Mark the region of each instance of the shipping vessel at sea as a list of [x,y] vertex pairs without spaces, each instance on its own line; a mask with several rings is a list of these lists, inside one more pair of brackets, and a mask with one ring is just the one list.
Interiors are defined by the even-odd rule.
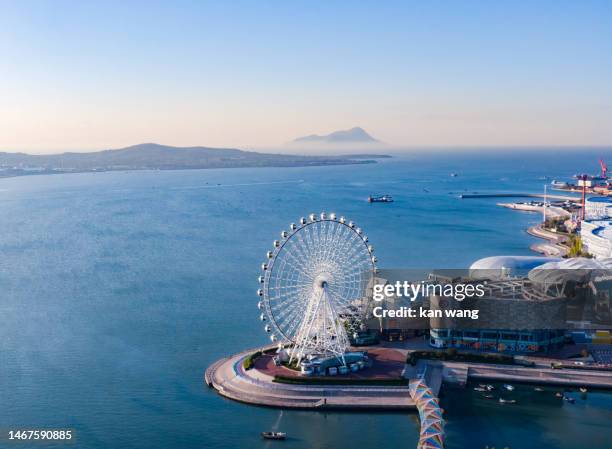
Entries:
[[387,194],[380,196],[374,196],[370,195],[368,198],[368,202],[371,203],[381,202],[382,203],[387,203],[394,202],[394,200],[392,196]]

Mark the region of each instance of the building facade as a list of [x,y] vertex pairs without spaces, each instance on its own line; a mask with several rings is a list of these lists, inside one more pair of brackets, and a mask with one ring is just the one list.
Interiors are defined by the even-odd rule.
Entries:
[[585,200],[585,219],[581,224],[580,236],[584,250],[596,258],[603,258],[612,257],[612,198],[604,197],[592,197]]
[[518,331],[494,330],[463,330],[441,329],[430,329],[430,345],[437,348],[457,348],[495,352],[527,353],[538,352],[548,352],[560,348],[565,340],[565,330],[540,330]]
[[597,220],[604,219],[612,217],[612,198],[606,197],[593,197],[585,199],[585,219],[590,220]]
[[612,220],[586,220],[581,223],[580,235],[583,247],[583,249],[597,259],[612,257]]

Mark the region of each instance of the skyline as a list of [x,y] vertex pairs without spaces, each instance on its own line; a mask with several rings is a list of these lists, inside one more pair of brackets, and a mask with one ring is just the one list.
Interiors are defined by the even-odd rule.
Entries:
[[242,2],[230,4],[180,2],[169,4],[144,2],[52,3],[5,3],[0,6],[0,98],[0,151],[48,153],[119,148],[144,142],[184,146],[236,147],[247,149],[277,149],[298,137],[360,126],[380,140],[395,147],[612,146],[612,60],[612,6],[604,2],[540,2],[531,5],[510,3],[371,3],[297,4]]

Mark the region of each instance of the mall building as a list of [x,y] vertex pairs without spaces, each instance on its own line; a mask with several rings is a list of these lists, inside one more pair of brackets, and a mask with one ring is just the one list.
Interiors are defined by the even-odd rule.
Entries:
[[[502,256],[483,259],[472,264],[465,277],[430,274],[430,279],[440,282],[486,282],[485,296],[477,298],[467,298],[460,302],[462,308],[479,310],[479,320],[442,317],[412,320],[382,318],[376,319],[370,316],[366,323],[368,329],[378,332],[385,340],[399,340],[421,334],[427,335],[429,345],[436,348],[460,348],[492,352],[531,353],[546,353],[558,349],[571,339],[570,329],[594,329],[597,325],[607,326],[611,325],[611,308],[612,276],[601,276],[612,271],[612,259],[600,260],[581,258],[566,259],[518,256]],[[457,303],[453,298],[430,296],[415,304],[432,310],[457,309]],[[383,303],[391,309],[407,305],[400,298],[390,297]]]
[[580,236],[584,250],[597,259],[612,257],[612,198],[604,197],[590,197],[585,202],[585,219],[581,224]]

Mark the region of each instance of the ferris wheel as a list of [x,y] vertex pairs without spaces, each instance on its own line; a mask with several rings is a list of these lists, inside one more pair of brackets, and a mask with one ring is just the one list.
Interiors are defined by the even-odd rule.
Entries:
[[273,250],[267,252],[267,260],[261,267],[263,272],[259,279],[261,287],[257,292],[260,297],[258,307],[261,311],[260,319],[265,323],[265,331],[270,333],[271,342],[288,343],[290,359],[299,361],[308,356],[335,356],[342,359],[349,346],[349,335],[360,329],[361,321],[366,309],[366,294],[376,271],[376,258],[373,254],[373,248],[368,242],[368,238],[354,222],[324,212],[319,215],[312,214],[307,218],[302,217],[297,224],[292,222],[288,231],[281,231],[281,240],[273,241]]

